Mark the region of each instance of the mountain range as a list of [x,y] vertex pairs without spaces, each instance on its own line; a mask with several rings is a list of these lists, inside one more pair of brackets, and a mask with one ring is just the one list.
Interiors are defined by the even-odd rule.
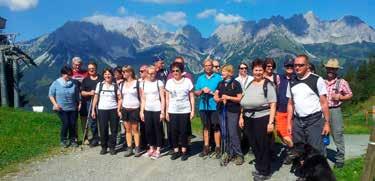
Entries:
[[359,18],[354,16],[345,16],[339,19],[327,21],[321,20],[311,12],[303,14],[297,14],[287,19],[281,16],[275,16],[257,21],[244,21],[228,24],[219,25],[210,37],[202,37],[201,33],[193,26],[187,25],[174,32],[164,31],[157,26],[141,20],[100,15],[91,16],[79,21],[69,21],[51,33],[21,43],[21,47],[33,57],[38,66],[37,68],[24,67],[24,76],[21,86],[28,94],[30,105],[42,104],[47,105],[47,96],[48,87],[53,80],[59,76],[59,70],[63,65],[68,64],[73,56],[80,56],[85,63],[89,60],[95,60],[99,63],[100,67],[130,64],[136,67],[142,64],[150,64],[155,55],[165,56],[168,64],[176,55],[182,55],[186,60],[188,69],[195,74],[202,73],[201,61],[210,56],[218,59],[223,63],[230,63],[236,65],[240,62],[249,62],[255,58],[274,57],[280,70],[283,60],[294,55],[304,53],[310,56],[313,62],[319,63],[331,57],[339,58],[345,67],[349,67],[367,59],[370,54],[375,52],[375,30]]

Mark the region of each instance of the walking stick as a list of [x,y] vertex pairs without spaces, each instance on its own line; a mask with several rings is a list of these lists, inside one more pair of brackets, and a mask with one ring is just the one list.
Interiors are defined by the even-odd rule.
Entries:
[[220,161],[220,165],[223,166],[227,166],[227,165],[229,162],[229,156],[227,152],[228,142],[228,136],[227,119],[227,110],[225,102],[223,107],[221,123],[222,124],[221,128],[222,140],[221,147],[222,157]]
[[84,140],[82,141],[85,141],[86,136],[87,136],[89,124],[89,119],[91,116],[91,111],[93,100],[94,99],[91,99],[89,107],[88,115],[86,119],[85,129],[84,130],[83,138]]

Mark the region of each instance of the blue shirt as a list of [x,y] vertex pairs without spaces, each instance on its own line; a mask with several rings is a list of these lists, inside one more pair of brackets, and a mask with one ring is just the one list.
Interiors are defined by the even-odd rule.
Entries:
[[211,90],[211,92],[212,94],[205,94],[203,92],[199,98],[199,110],[216,110],[217,104],[214,100],[213,98],[213,93],[215,92],[218,85],[222,78],[219,74],[215,73],[213,73],[209,79],[206,74],[204,74],[198,77],[195,87],[196,92],[197,91],[201,90],[206,87]]
[[80,98],[79,89],[77,84],[71,80],[65,81],[64,79],[60,78],[59,78],[52,83],[49,89],[49,96],[50,96],[54,97],[58,105],[60,105],[63,111],[73,111],[77,110],[78,105]]

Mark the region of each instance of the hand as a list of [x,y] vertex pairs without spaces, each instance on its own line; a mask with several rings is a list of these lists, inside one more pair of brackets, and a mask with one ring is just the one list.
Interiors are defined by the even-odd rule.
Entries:
[[210,93],[210,89],[206,87],[205,87],[202,91],[207,94]]
[[53,106],[53,110],[55,111],[59,111],[63,109],[62,108],[60,105],[56,104]]
[[340,94],[333,94],[332,96],[332,100],[337,101],[341,100],[340,99]]
[[193,110],[190,114],[190,119],[191,121],[194,117],[194,113]]
[[326,121],[323,128],[322,135],[328,135],[330,132],[330,126],[328,121]]
[[142,110],[140,113],[140,118],[143,123],[144,121],[144,112]]
[[162,112],[160,115],[160,121],[163,121],[165,118],[165,114]]
[[242,130],[244,127],[244,120],[242,116],[240,116],[239,121],[239,126]]
[[274,129],[274,124],[273,123],[269,123],[267,126],[267,133],[272,133]]
[[82,106],[80,102],[78,105],[78,109],[77,107],[78,111],[80,111]]
[[95,90],[91,90],[93,91],[90,91],[90,96],[94,96],[95,94]]
[[166,121],[170,122],[168,121],[170,121],[168,112],[165,117]]
[[92,111],[91,115],[92,119],[96,119],[96,114],[95,110],[92,110]]

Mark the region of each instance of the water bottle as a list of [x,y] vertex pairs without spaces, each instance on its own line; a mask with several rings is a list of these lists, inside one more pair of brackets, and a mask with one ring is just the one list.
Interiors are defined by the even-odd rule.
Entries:
[[329,135],[323,135],[323,143],[326,147],[327,146],[330,144],[330,140]]

